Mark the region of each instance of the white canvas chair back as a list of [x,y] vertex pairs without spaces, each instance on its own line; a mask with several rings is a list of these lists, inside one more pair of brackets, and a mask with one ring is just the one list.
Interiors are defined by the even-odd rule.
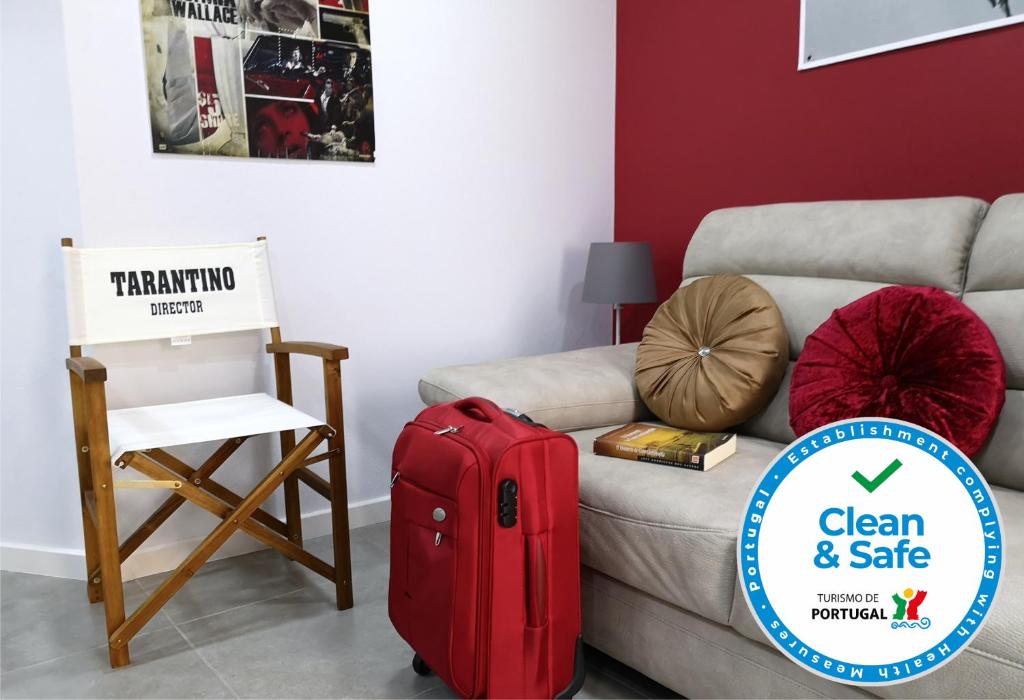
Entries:
[[[70,344],[80,346],[269,328],[276,332],[278,324],[266,240],[220,245],[132,248],[63,248]],[[323,422],[263,393],[108,411],[109,446],[114,463],[127,451],[198,443],[238,436],[282,431],[319,425]]]
[[70,345],[90,345],[278,327],[277,314],[266,240],[252,242],[217,245],[125,248],[63,248],[67,313]]

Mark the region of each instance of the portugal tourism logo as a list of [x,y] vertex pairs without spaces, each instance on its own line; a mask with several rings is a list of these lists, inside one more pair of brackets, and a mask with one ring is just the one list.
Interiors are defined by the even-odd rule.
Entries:
[[892,625],[892,629],[907,628],[927,629],[930,625],[930,619],[926,617],[919,617],[918,612],[922,603],[927,595],[926,591],[920,590],[916,592],[908,587],[903,593],[894,593],[892,598],[896,605],[896,609],[892,617],[894,621]]
[[738,540],[738,565],[745,596],[755,619],[777,648],[798,664],[833,681],[857,685],[881,685],[904,682],[934,670],[962,651],[981,628],[993,603],[1003,567],[1002,533],[997,507],[987,484],[970,460],[945,439],[921,427],[893,419],[855,419],[827,425],[796,440],[772,462],[750,496]]

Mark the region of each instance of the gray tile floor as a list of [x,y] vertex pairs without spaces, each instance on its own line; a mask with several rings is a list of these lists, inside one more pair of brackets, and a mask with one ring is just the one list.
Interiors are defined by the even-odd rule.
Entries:
[[[447,698],[452,694],[436,677],[418,677],[410,668],[411,652],[394,631],[387,617],[388,525],[381,524],[352,531],[352,546],[356,607],[343,613],[334,609],[333,584],[269,550],[207,564],[132,641],[132,665],[115,671],[108,666],[102,606],[86,603],[84,582],[4,572],[0,581],[0,697],[11,698],[95,697],[100,698],[259,698],[268,697],[317,698],[340,697]],[[673,696],[670,692],[643,676],[594,651],[588,649],[588,677],[580,698],[640,698]],[[162,575],[126,583],[126,605],[130,611],[163,579]],[[323,559],[331,560],[329,538],[309,541],[306,546]]]

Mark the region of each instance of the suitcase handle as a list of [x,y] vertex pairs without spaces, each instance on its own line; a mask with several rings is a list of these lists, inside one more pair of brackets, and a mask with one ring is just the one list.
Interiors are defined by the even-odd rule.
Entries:
[[486,422],[493,422],[503,415],[503,411],[496,406],[492,401],[478,397],[469,397],[454,402],[454,408],[471,417],[478,417],[470,413],[475,410],[478,414],[481,414]]
[[525,535],[524,540],[525,564],[526,614],[526,623],[528,627],[541,627],[547,624],[548,616],[547,567],[543,535]]

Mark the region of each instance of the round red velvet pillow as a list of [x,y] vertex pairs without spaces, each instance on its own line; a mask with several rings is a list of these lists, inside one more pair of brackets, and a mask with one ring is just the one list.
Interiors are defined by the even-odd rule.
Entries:
[[798,436],[834,421],[862,417],[887,417],[913,422],[944,436],[970,457],[980,449],[993,429],[1005,399],[1005,368],[1001,353],[987,325],[968,307],[944,291],[935,288],[893,286],[873,292],[836,311],[807,339],[792,376],[789,409],[791,427]]

